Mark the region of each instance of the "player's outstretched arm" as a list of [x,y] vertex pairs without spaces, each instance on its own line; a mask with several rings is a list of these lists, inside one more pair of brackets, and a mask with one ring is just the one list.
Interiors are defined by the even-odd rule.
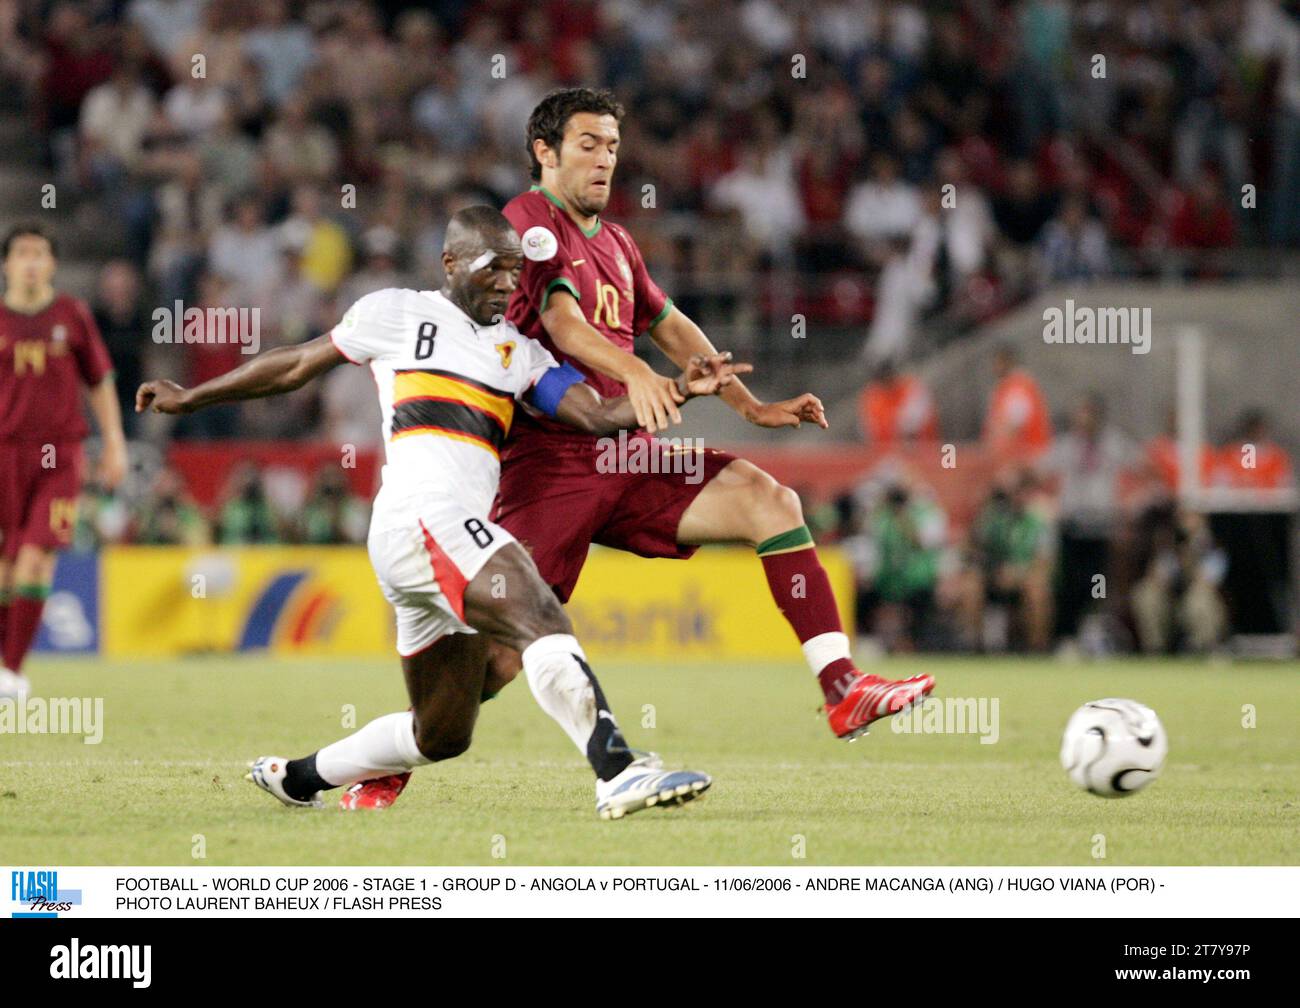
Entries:
[[[561,421],[586,432],[596,434],[611,433],[640,426],[636,410],[629,395],[603,401],[593,387],[578,381],[569,387],[556,408],[555,417]],[[737,379],[736,375],[752,371],[752,365],[731,363],[731,352],[695,355],[687,363],[686,368],[673,383],[682,401],[699,396],[718,394]]]
[[[757,399],[738,378],[719,393],[723,401],[748,421],[762,427],[798,427],[803,422],[814,423],[823,428],[828,428],[823,405],[816,395],[805,393],[789,400],[767,403]],[[713,354],[715,350],[709,339],[691,319],[674,306],[669,312],[651,331],[651,338],[670,360],[680,367],[695,354]]]
[[136,394],[136,412],[152,411],[171,414],[186,414],[210,405],[233,401],[271,396],[296,390],[312,379],[347,361],[327,334],[305,343],[273,349],[229,372],[189,389],[167,379],[143,382]]
[[[546,310],[541,316],[542,323],[557,348],[597,372],[621,382],[628,388],[628,397],[636,413],[637,424],[652,434],[682,420],[677,405],[684,401],[674,380],[660,375],[634,354],[614,346],[586,320],[576,299],[564,290],[557,290],[551,297]],[[675,362],[679,368],[687,366],[684,359]],[[702,353],[716,353],[711,346]]]

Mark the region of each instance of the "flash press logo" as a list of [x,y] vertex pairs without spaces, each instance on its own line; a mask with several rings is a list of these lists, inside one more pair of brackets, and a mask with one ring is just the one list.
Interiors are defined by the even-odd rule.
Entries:
[[151,969],[152,947],[148,945],[83,945],[75,938],[67,945],[53,945],[50,950],[51,961],[50,976],[55,979],[98,979],[131,980],[134,988],[142,989],[151,986]]
[[21,907],[11,912],[11,918],[57,918],[61,912],[69,912],[73,906],[82,904],[81,890],[59,890],[58,870],[48,869],[31,871],[11,870],[11,902]]

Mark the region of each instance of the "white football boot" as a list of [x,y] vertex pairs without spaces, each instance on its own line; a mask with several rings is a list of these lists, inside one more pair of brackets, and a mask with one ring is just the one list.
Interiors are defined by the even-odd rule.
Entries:
[[0,699],[12,699],[23,705],[31,691],[31,685],[26,676],[12,671],[6,668],[0,668]]
[[630,813],[657,806],[665,807],[678,806],[699,797],[711,786],[712,780],[709,775],[691,770],[665,771],[661,760],[656,754],[648,753],[637,759],[610,781],[596,780],[596,811],[603,820],[618,819]]
[[286,773],[288,760],[273,756],[263,756],[248,764],[249,772],[245,775],[245,779],[275,797],[287,806],[321,808],[325,805],[319,792],[315,793],[309,801],[300,801],[289,796],[284,790],[283,783]]

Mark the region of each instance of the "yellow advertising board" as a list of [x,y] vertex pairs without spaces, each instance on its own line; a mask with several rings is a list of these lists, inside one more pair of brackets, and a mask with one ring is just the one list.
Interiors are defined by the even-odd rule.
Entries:
[[[163,656],[212,652],[265,651],[275,654],[317,654],[375,656],[394,655],[393,615],[378,587],[365,550],[359,547],[251,547],[207,549],[172,547],[111,547],[101,555],[101,653],[116,656]],[[798,657],[797,641],[771,598],[762,567],[751,549],[707,547],[689,561],[651,560],[595,546],[568,608],[579,638],[594,660],[613,661]],[[847,626],[852,624],[853,573],[845,557],[832,548],[820,551]]]
[[[568,607],[578,638],[594,660],[671,660],[719,658],[799,658],[798,641],[773,601],[760,561],[751,549],[706,547],[688,561],[643,558],[594,546]],[[839,604],[843,625],[852,627],[853,575],[847,558],[835,549],[818,550]],[[801,591],[801,585],[791,585],[790,591]]]
[[111,547],[101,557],[103,654],[130,656],[153,656],[208,652],[261,651],[283,654],[374,655],[392,653],[393,616],[379,589],[365,550],[357,547],[229,547],[202,549],[171,547]]

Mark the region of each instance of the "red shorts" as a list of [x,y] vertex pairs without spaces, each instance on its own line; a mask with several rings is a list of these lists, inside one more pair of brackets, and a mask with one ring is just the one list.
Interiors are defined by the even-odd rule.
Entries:
[[492,517],[528,548],[544,580],[567,602],[577,582],[591,542],[652,558],[689,558],[699,547],[677,544],[676,535],[683,513],[704,487],[737,456],[711,449],[696,449],[697,455],[685,460],[671,446],[640,435],[626,438],[628,448],[641,439],[652,443],[647,452],[626,452],[626,463],[610,467],[611,453],[600,450],[601,439],[538,439],[531,444],[515,444],[503,459],[500,486]]
[[84,461],[80,442],[48,445],[34,443],[0,443],[0,558],[10,562],[16,557],[21,546],[30,545],[47,550],[62,550],[70,544],[75,527]]

